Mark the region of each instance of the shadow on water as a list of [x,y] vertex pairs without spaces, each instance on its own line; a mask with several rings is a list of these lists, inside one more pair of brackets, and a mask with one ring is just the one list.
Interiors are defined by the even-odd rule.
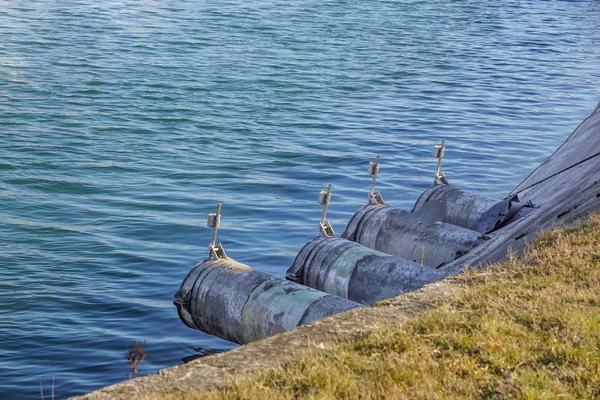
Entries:
[[182,358],[183,363],[187,363],[208,356],[225,352],[230,349],[223,349],[207,347],[188,347],[195,352],[193,354]]

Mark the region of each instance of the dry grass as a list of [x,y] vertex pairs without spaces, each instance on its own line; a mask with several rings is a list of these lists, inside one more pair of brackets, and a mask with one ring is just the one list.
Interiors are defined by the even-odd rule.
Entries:
[[[506,398],[529,399],[578,398],[587,399],[600,398],[600,214],[575,227],[546,233],[520,257],[491,267],[483,273],[468,273],[457,278],[459,288],[446,303],[379,332],[362,337],[348,343],[341,343],[316,355],[299,355],[295,361],[257,375],[242,377],[226,388],[188,395],[184,398],[221,399],[344,398],[446,399],[465,398]],[[165,399],[183,398],[177,394],[164,394]]]

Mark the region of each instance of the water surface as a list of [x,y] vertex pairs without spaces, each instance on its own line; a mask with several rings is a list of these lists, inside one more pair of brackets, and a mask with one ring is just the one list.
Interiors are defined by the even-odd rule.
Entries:
[[147,340],[148,355],[139,372],[147,374],[178,363],[197,352],[230,349],[233,345],[182,325],[171,299],[188,270],[205,255],[211,232],[203,225],[219,200],[224,206],[220,237],[230,257],[281,277],[297,252],[316,233],[321,211],[315,197],[331,181],[335,189],[329,215],[337,233],[365,201],[370,182],[365,165],[379,153],[383,159],[378,188],[391,205],[408,208],[431,182],[436,160],[429,158],[434,144],[446,137],[447,150],[443,168],[452,183],[489,196],[503,197],[560,143],[600,101],[600,3],[596,1],[411,1],[293,0],[231,1],[72,0],[50,1],[0,0],[0,394],[3,399],[39,398],[39,385],[42,381],[47,396],[54,376],[57,398],[80,394],[128,378],[124,355],[133,340]]

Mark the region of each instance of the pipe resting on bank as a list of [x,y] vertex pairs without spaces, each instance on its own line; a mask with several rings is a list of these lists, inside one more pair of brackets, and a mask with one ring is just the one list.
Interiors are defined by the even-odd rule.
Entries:
[[442,208],[440,211],[441,221],[447,223],[459,226],[464,228],[471,229],[476,222],[493,206],[499,202],[497,200],[448,185],[438,185],[436,184],[425,190],[416,203],[412,211],[415,212],[422,208],[425,204],[438,202]]
[[286,274],[287,279],[349,300],[366,304],[372,304],[378,301],[397,296],[402,293],[418,289],[429,283],[440,280],[445,277],[444,271],[413,261],[383,253],[342,238],[320,236],[313,239],[300,251],[293,264],[288,270]]
[[443,209],[440,204],[436,203],[425,203],[418,211],[410,212],[385,205],[369,204],[360,209],[352,218],[348,224],[342,238],[354,241],[367,247],[389,254],[394,255],[436,267],[452,261],[466,253],[488,237],[478,232],[451,224],[441,222]]
[[361,306],[360,304],[269,275],[228,258],[204,260],[194,267],[183,281],[179,290],[175,295],[174,303],[181,319],[187,326],[239,344],[243,344],[262,339],[275,334],[293,329],[298,326],[308,324],[332,315]]

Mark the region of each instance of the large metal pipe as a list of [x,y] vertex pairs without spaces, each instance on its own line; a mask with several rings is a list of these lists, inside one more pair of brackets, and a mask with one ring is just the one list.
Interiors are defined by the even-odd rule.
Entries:
[[339,237],[326,237],[320,236],[311,240],[300,252],[286,274],[287,279],[349,300],[367,304],[372,304],[378,301],[398,296],[399,294],[420,288],[426,284],[440,280],[445,277],[444,271],[396,256],[391,256]]
[[174,299],[181,320],[188,326],[236,343],[244,344],[295,328],[362,305],[309,288],[259,271],[228,258],[204,260],[193,268],[184,280]]
[[459,189],[449,185],[433,185],[424,192],[417,201],[412,211],[417,211],[426,204],[436,202],[440,203],[443,208],[441,221],[462,227],[471,229],[476,222],[493,206],[498,203],[498,200],[474,193]]
[[440,221],[439,211],[442,207],[426,204],[418,211],[410,212],[385,205],[369,204],[360,209],[350,221],[342,237],[379,251],[436,267],[452,261],[466,253],[483,241],[487,237],[478,232]]

